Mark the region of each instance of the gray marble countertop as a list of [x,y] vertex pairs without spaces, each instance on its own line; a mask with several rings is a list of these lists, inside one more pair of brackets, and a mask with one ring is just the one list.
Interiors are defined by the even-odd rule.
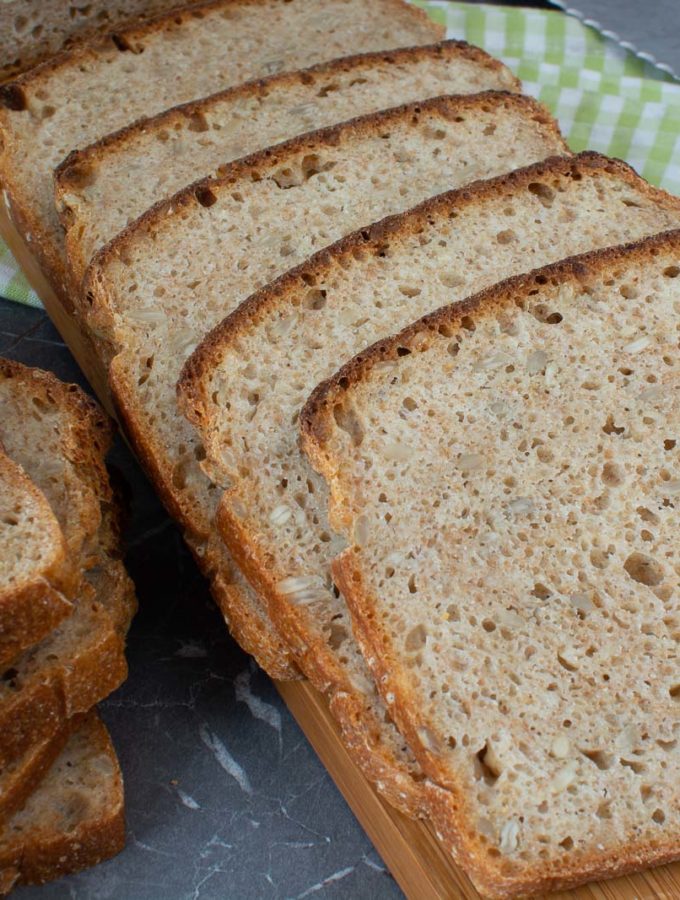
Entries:
[[[16,892],[17,900],[52,900],[57,898],[131,900],[213,900],[261,898],[399,898],[402,894],[270,682],[229,637],[187,550],[127,449],[118,439],[112,459],[131,487],[132,513],[128,534],[128,567],[136,583],[141,607],[128,639],[129,681],[100,707],[119,754],[126,784],[128,844],[120,856],[94,869],[41,888],[24,888]],[[72,357],[44,313],[0,300],[0,354],[53,371],[61,378],[86,385]],[[616,6],[620,32],[637,4],[597,0],[599,9]],[[657,32],[651,3],[642,24]],[[573,4],[587,14],[594,0],[574,0]],[[640,50],[648,49],[643,30],[635,41]],[[679,0],[657,0],[671,5]],[[678,38],[672,29],[668,41]]]

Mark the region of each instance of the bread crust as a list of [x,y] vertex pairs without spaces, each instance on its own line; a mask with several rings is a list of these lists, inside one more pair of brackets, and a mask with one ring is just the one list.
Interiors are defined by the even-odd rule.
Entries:
[[[483,838],[469,824],[474,819],[467,809],[465,791],[450,768],[444,765],[423,739],[423,722],[419,703],[408,677],[400,668],[389,632],[385,631],[374,611],[377,601],[363,578],[359,552],[351,546],[335,559],[332,567],[334,576],[348,603],[355,633],[392,715],[428,776],[442,789],[430,795],[430,814],[440,837],[456,859],[467,869],[479,890],[492,898],[506,898],[570,888],[590,880],[611,877],[680,858],[680,846],[676,836],[656,841],[640,841],[598,849],[565,862],[540,860],[539,864],[503,863],[486,855]],[[323,474],[334,492],[333,470],[338,465],[326,445],[332,431],[333,408],[382,361],[399,359],[407,349],[415,353],[427,347],[427,338],[461,326],[462,317],[491,315],[514,304],[538,287],[574,283],[585,287],[589,280],[630,261],[650,262],[667,251],[676,259],[680,251],[680,229],[626,245],[574,257],[507,280],[465,300],[440,309],[418,320],[396,335],[380,341],[354,358],[314,391],[300,417],[301,444],[315,468]],[[342,500],[336,485],[333,499]]]

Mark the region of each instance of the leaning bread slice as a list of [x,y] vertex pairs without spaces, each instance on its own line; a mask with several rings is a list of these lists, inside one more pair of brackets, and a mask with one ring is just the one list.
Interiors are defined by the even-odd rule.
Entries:
[[96,712],[92,712],[72,737],[40,785],[22,809],[11,817],[0,834],[0,893],[4,894],[20,884],[38,884],[90,867],[118,853],[124,846],[125,836],[123,782],[117,758],[108,733]]
[[88,144],[142,116],[151,116],[168,108],[251,79],[356,52],[430,43],[440,37],[443,29],[429,20],[424,12],[400,0],[282,0],[215,0],[174,11],[143,25],[123,29],[92,44],[71,49],[0,88],[0,178],[11,215],[67,310],[72,303],[65,261],[63,239],[53,199],[52,171],[70,151]]
[[[97,255],[86,284],[91,305],[84,312],[100,343],[102,355],[110,361],[109,378],[118,408],[142,456],[154,470],[156,483],[174,513],[191,532],[208,535],[210,552],[219,553],[220,542],[211,525],[218,494],[200,470],[201,446],[176,409],[175,384],[185,359],[206,330],[256,289],[328,242],[391,211],[404,209],[443,185],[459,184],[479,175],[507,171],[528,158],[537,159],[566,149],[553,120],[536,101],[517,95],[492,92],[475,96],[439,98],[378,113],[302,137],[229,166],[222,179],[202,182],[154,209]],[[354,703],[336,704],[335,710],[352,709],[351,724],[363,720],[376,749],[374,759],[393,760],[401,744],[384,720],[358,653],[349,640],[344,620],[328,624],[327,638],[337,646],[336,665],[350,669],[340,689],[354,697]],[[416,810],[419,800],[403,799],[407,785],[416,799],[420,791],[410,775],[412,765],[405,756],[393,769],[395,788],[381,773],[379,780],[400,806]],[[302,641],[295,639],[295,651],[302,669],[323,690],[329,679]],[[363,733],[354,744],[370,740]],[[313,302],[323,306],[321,294]]]
[[47,498],[64,534],[69,557],[79,569],[86,569],[95,564],[99,548],[98,532],[101,524],[101,503],[110,501],[111,493],[104,461],[111,439],[111,424],[99,408],[77,385],[64,384],[51,373],[0,358],[0,438],[8,456],[21,465]]
[[302,415],[304,444],[331,487],[331,520],[350,545],[334,564],[366,656],[388,703],[429,775],[450,791],[449,811],[438,824],[470,862],[472,878],[495,897],[547,890],[680,857],[680,745],[678,639],[680,449],[677,428],[680,417],[680,230],[635,244],[573,259],[496,286],[459,304],[441,309],[366,351],[315,392]]
[[79,579],[67,555],[63,533],[46,497],[30,479],[24,470],[7,456],[0,444],[0,666],[9,663],[22,649],[39,640],[73,610],[69,599]]
[[88,3],[66,4],[61,0],[41,0],[40,4],[32,0],[6,0],[0,7],[0,81],[5,80],[37,64],[75,42],[85,40],[140,16],[148,17],[180,5],[176,0],[92,0]]
[[303,133],[401,103],[447,94],[468,94],[490,89],[520,90],[519,82],[505,66],[479,49],[455,40],[439,44],[347,57],[298,72],[277,75],[228,90],[139,121],[85,149],[73,152],[55,172],[57,202],[65,229],[68,262],[78,285],[94,252],[153,205],[201,177],[216,175],[227,163]]
[[383,334],[390,334],[419,314],[435,308],[482,285],[575,250],[651,233],[680,222],[680,201],[651,188],[624,165],[588,153],[575,159],[559,158],[431,200],[415,210],[354,235],[320,254],[252,297],[214,332],[189,362],[179,387],[183,408],[200,429],[211,472],[227,490],[219,506],[218,525],[243,568],[270,600],[272,613],[283,632],[303,657],[316,682],[332,686],[331,690],[370,696],[369,682],[353,641],[344,601],[333,585],[329,565],[341,546],[327,522],[325,485],[297,450],[296,421],[302,405],[313,387],[359,350]]

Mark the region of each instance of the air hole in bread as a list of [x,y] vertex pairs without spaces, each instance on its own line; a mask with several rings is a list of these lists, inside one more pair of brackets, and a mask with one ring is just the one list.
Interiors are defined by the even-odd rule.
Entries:
[[351,406],[340,404],[336,404],[333,410],[334,418],[337,425],[349,435],[354,446],[360,446],[364,438],[364,430],[356,412]]
[[537,197],[537,198],[544,207],[549,208],[553,205],[555,197],[555,191],[547,185],[539,182],[533,182],[528,185],[528,191]]
[[202,133],[208,131],[210,128],[209,124],[204,114],[198,111],[192,113],[189,117],[189,123],[188,128],[190,132]]
[[647,586],[657,586],[664,580],[664,570],[657,560],[651,557],[636,551],[629,555],[624,564],[624,568],[627,573],[634,581]]
[[196,199],[200,205],[206,208],[209,208],[215,204],[218,199],[212,190],[206,186],[197,188],[194,192]]

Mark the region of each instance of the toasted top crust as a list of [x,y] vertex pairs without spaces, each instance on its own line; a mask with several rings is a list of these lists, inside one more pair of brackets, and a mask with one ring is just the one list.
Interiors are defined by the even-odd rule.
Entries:
[[423,12],[400,0],[377,0],[369,6],[358,0],[221,0],[187,8],[63,53],[0,88],[0,128],[3,136],[0,175],[15,223],[30,243],[65,305],[71,304],[68,277],[65,267],[63,240],[53,199],[52,171],[72,149],[89,143],[143,115],[152,115],[174,105],[252,78],[332,58],[352,50],[370,50],[430,42],[441,37],[443,29],[428,20]]
[[[387,702],[426,771],[451,793],[437,823],[461,853],[480,889],[496,898],[554,889],[674,859],[680,855],[680,796],[678,792],[677,631],[678,552],[676,496],[680,488],[678,443],[668,424],[678,422],[677,336],[680,320],[680,230],[623,247],[589,253],[501,283],[457,304],[440,309],[363,352],[313,393],[301,416],[302,444],[331,487],[332,521],[351,543],[336,564],[363,645]],[[417,548],[417,564],[405,564],[407,551]]]
[[228,162],[299,134],[411,100],[422,100],[439,94],[470,93],[487,89],[520,90],[520,83],[505,66],[477,48],[460,41],[449,41],[434,45],[362,54],[331,61],[299,72],[279,74],[222,91],[212,96],[165,111],[154,117],[142,119],[80,151],[73,151],[55,172],[57,202],[65,229],[68,258],[79,283],[94,251],[164,196],[169,196],[203,175],[218,175]]

